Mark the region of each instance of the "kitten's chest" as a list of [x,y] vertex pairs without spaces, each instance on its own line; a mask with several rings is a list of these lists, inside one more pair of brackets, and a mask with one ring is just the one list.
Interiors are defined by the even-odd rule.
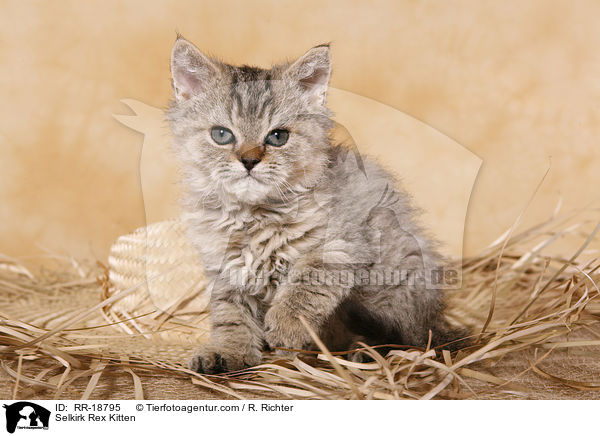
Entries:
[[305,207],[301,213],[283,216],[269,216],[258,219],[216,220],[204,215],[204,221],[197,222],[193,232],[195,244],[200,251],[207,270],[225,277],[232,287],[250,295],[254,295],[267,304],[271,301],[281,283],[287,279],[288,272],[301,257],[315,249],[321,244],[325,231],[323,223],[324,219],[321,211]]
[[303,255],[315,249],[320,238],[321,231],[317,223],[305,222],[298,222],[290,224],[268,226],[255,232],[239,232],[233,237],[239,241],[229,247],[228,256],[230,260],[223,271],[236,279],[239,288],[252,295],[257,295],[268,303],[273,297],[277,289],[287,278],[289,271]]

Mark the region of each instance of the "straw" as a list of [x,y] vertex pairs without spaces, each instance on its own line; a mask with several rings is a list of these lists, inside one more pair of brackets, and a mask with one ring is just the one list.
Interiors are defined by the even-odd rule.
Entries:
[[[119,398],[144,399],[157,395],[153,380],[167,376],[230,398],[349,399],[518,398],[557,398],[598,395],[600,377],[591,372],[580,380],[567,372],[575,357],[595,364],[600,348],[600,260],[590,249],[596,244],[600,218],[600,212],[592,209],[554,217],[520,233],[515,227],[479,255],[462,261],[462,288],[447,292],[449,322],[468,327],[480,341],[453,354],[446,350],[395,346],[383,357],[376,348],[363,343],[359,351],[373,358],[370,362],[351,362],[342,354],[328,350],[315,331],[308,329],[321,351],[300,353],[295,357],[283,357],[265,352],[262,364],[246,370],[214,376],[196,375],[184,365],[198,344],[208,339],[210,326],[207,320],[205,282],[203,271],[185,237],[185,228],[176,221],[157,223],[120,238],[113,247],[107,264],[48,254],[48,262],[40,268],[7,256],[0,256],[0,365],[5,379],[12,381],[6,395],[22,399],[42,395],[63,398],[77,390],[77,398],[97,398],[106,386],[120,390]],[[559,257],[548,254],[558,240],[579,241],[576,249]],[[126,377],[129,382],[113,384],[114,377]]]

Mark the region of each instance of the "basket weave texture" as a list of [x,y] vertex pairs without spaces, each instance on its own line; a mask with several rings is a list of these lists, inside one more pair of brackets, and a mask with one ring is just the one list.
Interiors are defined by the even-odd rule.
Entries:
[[[146,332],[161,324],[157,320],[168,320],[173,328],[155,333],[169,340],[199,343],[206,340],[209,325],[206,312],[209,296],[206,290],[206,278],[198,254],[188,241],[184,224],[176,220],[170,220],[151,224],[136,230],[130,234],[122,236],[112,245],[108,259],[109,273],[109,283],[108,298],[136,287],[134,292],[119,299],[105,309],[105,313],[116,322],[129,318],[142,317],[133,325],[141,332]],[[130,333],[133,324],[119,322],[116,326]],[[153,314],[144,317],[149,311]]]

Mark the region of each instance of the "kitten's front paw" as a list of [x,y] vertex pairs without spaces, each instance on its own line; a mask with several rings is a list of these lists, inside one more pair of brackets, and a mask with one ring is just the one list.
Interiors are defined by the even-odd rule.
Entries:
[[276,347],[294,349],[302,349],[311,342],[311,337],[297,316],[297,312],[292,311],[285,304],[276,304],[268,310],[265,316],[265,340],[272,349]]
[[245,354],[220,347],[211,344],[207,344],[198,349],[189,361],[188,368],[196,372],[206,374],[216,374],[240,370],[260,363],[261,353],[259,352]]

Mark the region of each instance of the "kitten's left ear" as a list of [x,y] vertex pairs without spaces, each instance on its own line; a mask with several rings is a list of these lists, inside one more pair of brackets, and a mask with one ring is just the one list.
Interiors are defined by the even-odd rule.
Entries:
[[286,76],[292,80],[296,80],[304,89],[315,97],[317,103],[324,104],[325,102],[328,84],[331,72],[331,57],[329,44],[324,44],[312,48],[301,57],[289,66],[285,72]]

